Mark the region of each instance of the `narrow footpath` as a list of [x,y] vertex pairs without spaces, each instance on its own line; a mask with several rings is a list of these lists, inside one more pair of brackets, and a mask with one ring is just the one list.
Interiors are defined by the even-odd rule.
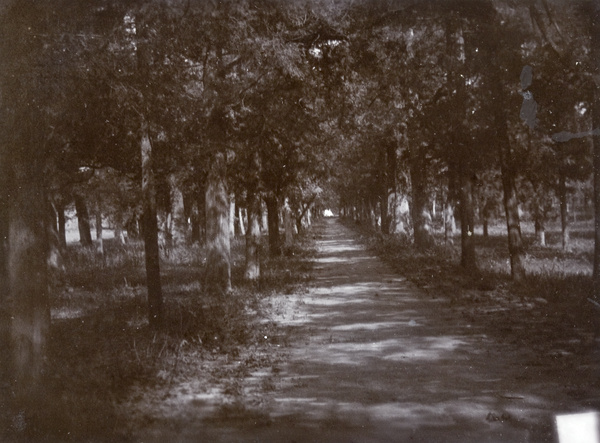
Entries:
[[505,352],[506,344],[496,342],[452,309],[449,300],[427,294],[396,273],[355,239],[355,235],[336,219],[330,218],[320,227],[314,289],[307,295],[302,295],[282,322],[295,327],[296,342],[292,345],[288,361],[280,374],[281,380],[273,400],[271,417],[275,426],[263,436],[280,441],[337,441],[374,442],[385,441],[462,442],[505,441],[553,441],[553,401],[540,397],[519,364],[511,360],[514,353]]
[[212,441],[303,442],[523,442],[556,441],[555,414],[585,411],[585,403],[567,392],[569,374],[537,363],[536,351],[490,331],[484,320],[469,318],[451,306],[450,300],[421,290],[398,274],[356,240],[355,234],[334,218],[323,220],[316,228],[318,252],[315,259],[313,284],[308,293],[282,297],[274,321],[287,328],[289,342],[282,348],[283,360],[269,372],[269,386],[256,393],[261,400],[261,414],[241,420],[205,421],[195,424],[179,435],[181,441],[196,441],[200,432]]

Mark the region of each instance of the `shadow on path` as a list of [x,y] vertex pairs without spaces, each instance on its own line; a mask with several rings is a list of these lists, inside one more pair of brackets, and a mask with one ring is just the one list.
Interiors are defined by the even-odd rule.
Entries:
[[276,320],[290,329],[290,342],[285,361],[275,372],[274,385],[270,391],[260,420],[211,422],[212,429],[199,425],[208,438],[223,441],[354,441],[493,442],[554,441],[553,416],[565,410],[577,410],[577,405],[560,391],[561,379],[548,382],[541,369],[527,364],[532,352],[486,334],[485,322],[476,324],[450,308],[448,300],[425,293],[394,272],[378,258],[363,248],[348,230],[334,218],[325,220],[315,229],[319,238],[314,270],[314,286],[308,293],[288,297]]

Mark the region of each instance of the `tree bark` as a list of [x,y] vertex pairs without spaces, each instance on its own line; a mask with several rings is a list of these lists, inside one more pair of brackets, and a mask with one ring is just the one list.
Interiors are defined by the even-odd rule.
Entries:
[[96,252],[100,254],[104,254],[103,234],[102,217],[101,209],[99,204],[95,214],[96,234]]
[[432,234],[431,217],[428,208],[428,202],[426,186],[426,169],[425,160],[422,152],[417,151],[412,153],[410,163],[410,172],[412,188],[412,216],[414,231],[414,241],[415,247],[419,250],[424,250],[430,248],[434,243]]
[[59,201],[57,204],[57,210],[58,220],[57,218],[58,230],[59,244],[61,249],[65,250],[67,245],[66,238],[66,226],[65,207],[63,202]]
[[452,201],[446,200],[444,208],[444,229],[445,241],[447,242],[451,236],[452,238],[456,231],[456,221],[454,213],[454,206]]
[[13,165],[12,172],[14,181],[11,190],[8,217],[8,279],[10,290],[11,322],[12,370],[15,391],[24,401],[35,399],[30,397],[40,388],[40,384],[50,322],[50,312],[48,292],[48,272],[47,265],[48,251],[47,224],[48,216],[41,162],[27,158],[17,158]]
[[93,242],[91,232],[89,213],[86,202],[83,197],[79,194],[75,194],[74,199],[75,201],[76,211],[78,222],[78,229],[80,238],[80,242],[83,246],[88,247],[93,247]]
[[568,202],[567,198],[568,196],[566,182],[566,177],[561,172],[559,176],[558,189],[558,194],[560,205],[561,233],[562,243],[562,247],[563,251],[568,250],[570,241],[569,225],[568,216]]
[[[6,352],[10,350],[10,336],[11,316],[9,303],[10,301],[10,286],[8,270],[8,251],[9,222],[8,197],[9,193],[7,179],[6,162],[4,158],[0,158],[0,348]],[[0,383],[6,385],[10,385],[10,358],[2,358],[0,361]]]
[[205,291],[210,294],[221,296],[229,292],[231,288],[230,245],[229,205],[226,181],[226,167],[224,154],[218,152],[214,157],[210,168],[206,190],[206,224],[207,256],[205,275]]
[[473,193],[473,183],[471,178],[462,172],[460,174],[460,209],[461,231],[461,265],[465,270],[472,271],[477,271],[476,257],[474,239],[474,216]]
[[278,199],[275,195],[270,195],[264,198],[267,208],[267,221],[268,227],[269,249],[269,253],[271,257],[275,257],[281,255],[281,243],[279,229],[279,213],[278,215],[279,207]]
[[143,208],[142,221],[142,229],[145,251],[146,280],[148,296],[148,317],[151,328],[156,329],[162,327],[163,313],[163,303],[160,270],[160,259],[158,241],[157,208],[155,180],[154,175],[152,145],[147,124],[145,121],[142,125],[141,143],[142,177],[142,204]]
[[236,211],[235,194],[231,192],[229,199],[229,215],[228,219],[229,221],[229,231],[230,235],[232,238],[236,236],[235,227]]
[[[503,200],[505,209],[508,238],[508,245],[511,269],[511,275],[514,280],[518,281],[524,278],[525,272],[522,258],[523,254],[523,246],[520,225],[517,196],[513,173],[505,162],[501,160],[502,168],[502,181],[504,197]],[[503,151],[506,149],[501,147],[501,159],[507,154]]]
[[245,278],[249,280],[256,280],[260,278],[260,210],[261,204],[259,196],[252,190],[248,190],[247,199],[247,209],[248,225],[246,233],[246,253]]
[[292,213],[288,198],[286,198],[284,204],[284,221],[285,243],[284,243],[286,250],[292,247],[294,243],[294,226]]
[[[595,227],[595,241],[594,254],[593,277],[594,298],[600,301],[600,135],[596,133],[593,137],[593,158],[594,180],[594,205]],[[600,126],[600,0],[593,1],[593,11],[591,19],[592,27],[592,33],[591,55],[594,72],[594,85],[592,110],[593,128],[596,132]]]
[[180,189],[174,176],[172,174],[168,180],[170,192],[170,214],[169,233],[168,237],[171,244],[169,245],[171,249],[179,245],[184,243],[188,235],[188,225],[187,221],[183,194]]

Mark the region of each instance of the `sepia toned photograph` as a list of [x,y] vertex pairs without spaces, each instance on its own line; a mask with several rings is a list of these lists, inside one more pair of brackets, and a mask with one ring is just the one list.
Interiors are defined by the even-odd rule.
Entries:
[[253,442],[261,443],[496,442],[600,443],[600,0],[0,0],[0,442],[72,443]]

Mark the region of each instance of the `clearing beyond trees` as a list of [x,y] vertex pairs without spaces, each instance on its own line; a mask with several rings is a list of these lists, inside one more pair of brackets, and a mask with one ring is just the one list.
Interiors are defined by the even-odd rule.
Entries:
[[[131,435],[135,441],[327,441],[345,442],[394,441],[492,442],[556,441],[555,416],[561,414],[599,410],[600,406],[600,352],[593,322],[595,314],[580,303],[577,310],[560,307],[557,301],[515,299],[510,306],[501,306],[500,297],[484,297],[458,300],[417,287],[364,247],[356,238],[356,234],[335,218],[326,218],[314,228],[318,249],[314,261],[314,281],[308,291],[271,298],[272,321],[287,333],[274,337],[264,336],[265,342],[270,342],[268,363],[212,391],[199,380],[172,384],[154,404],[146,400],[157,395],[137,391],[129,400]],[[227,363],[232,374],[244,363],[242,358]],[[234,392],[228,404],[222,395]]]

